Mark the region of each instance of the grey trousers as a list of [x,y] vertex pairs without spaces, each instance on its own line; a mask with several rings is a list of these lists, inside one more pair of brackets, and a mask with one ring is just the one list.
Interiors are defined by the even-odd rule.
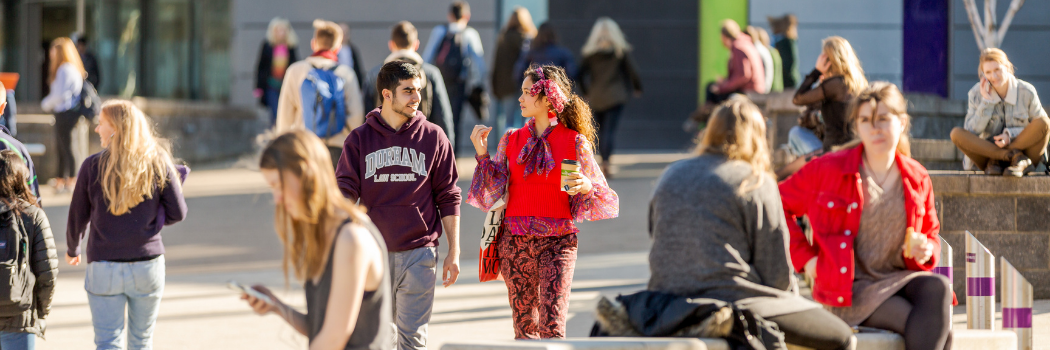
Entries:
[[389,262],[392,285],[394,321],[397,348],[401,350],[420,349],[426,349],[427,328],[430,320],[433,307],[437,273],[436,269],[438,257],[438,253],[436,247],[422,247],[406,251],[389,253]]

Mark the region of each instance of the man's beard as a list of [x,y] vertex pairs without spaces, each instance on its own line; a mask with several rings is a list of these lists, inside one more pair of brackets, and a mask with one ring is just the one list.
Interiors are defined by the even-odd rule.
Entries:
[[[393,101],[394,109],[393,107],[394,112],[398,113],[405,117],[410,119],[415,117],[415,110],[410,111],[407,105],[401,104],[399,100],[395,97]],[[397,107],[400,106],[400,108]]]

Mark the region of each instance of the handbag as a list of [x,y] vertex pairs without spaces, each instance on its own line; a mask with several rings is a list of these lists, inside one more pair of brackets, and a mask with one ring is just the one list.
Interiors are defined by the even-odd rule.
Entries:
[[485,282],[495,280],[504,280],[500,272],[500,258],[498,252],[498,241],[505,230],[503,226],[503,222],[505,215],[506,204],[504,200],[500,199],[487,212],[480,243],[479,256],[479,278],[480,282]]

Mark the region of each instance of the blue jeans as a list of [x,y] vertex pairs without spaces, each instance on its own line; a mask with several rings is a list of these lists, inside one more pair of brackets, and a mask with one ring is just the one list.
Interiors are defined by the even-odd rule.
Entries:
[[36,335],[32,333],[8,332],[0,332],[0,349],[5,350],[28,350],[35,349],[35,343]]
[[515,96],[500,99],[496,104],[497,109],[496,118],[496,126],[494,135],[498,138],[491,143],[498,144],[499,140],[508,129],[515,128],[522,128],[526,122],[521,113],[520,103]]
[[280,91],[279,89],[270,88],[266,88],[264,92],[264,96],[265,98],[271,113],[270,116],[270,128],[274,127],[276,124],[277,115]]
[[427,349],[427,331],[433,307],[436,283],[438,254],[436,247],[423,247],[405,251],[388,253],[392,285],[394,313],[394,320],[397,348],[401,350],[414,349]]
[[790,129],[788,136],[788,144],[790,152],[797,157],[803,156],[819,150],[823,147],[822,141],[809,129],[799,126],[795,126]]
[[85,286],[91,311],[97,349],[122,349],[124,341],[125,315],[129,321],[127,349],[152,349],[152,338],[165,283],[165,269],[164,256],[149,261],[135,262],[118,262],[98,261],[89,263],[86,272]]

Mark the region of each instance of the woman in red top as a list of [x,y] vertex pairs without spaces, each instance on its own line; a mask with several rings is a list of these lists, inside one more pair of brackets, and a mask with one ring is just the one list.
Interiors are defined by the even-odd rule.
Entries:
[[[466,203],[487,211],[501,198],[507,197],[506,216],[503,223],[504,233],[497,242],[502,274],[506,282],[514,318],[515,338],[564,338],[570,286],[576,260],[577,242],[575,221],[608,219],[618,216],[618,196],[609,186],[593,155],[595,131],[589,106],[572,92],[570,80],[562,68],[547,65],[530,67],[526,72],[519,101],[523,117],[531,118],[524,128],[507,131],[501,139],[495,156],[489,157],[487,138],[492,128],[479,125],[474,128],[470,138],[476,150],[478,162]],[[562,160],[577,160],[581,169],[568,180],[562,182],[560,167]]]
[[[895,85],[877,81],[859,94],[851,103],[846,120],[860,139],[860,145],[815,159],[779,186],[791,233],[790,250],[793,266],[813,279],[813,298],[852,326],[865,326],[889,330],[902,334],[908,350],[950,348],[950,324],[952,292],[947,278],[928,272],[935,266],[940,247],[939,224],[935,210],[932,184],[926,169],[911,158],[906,134],[909,124],[905,100]],[[811,243],[795,223],[803,215],[808,215],[813,231]]]

